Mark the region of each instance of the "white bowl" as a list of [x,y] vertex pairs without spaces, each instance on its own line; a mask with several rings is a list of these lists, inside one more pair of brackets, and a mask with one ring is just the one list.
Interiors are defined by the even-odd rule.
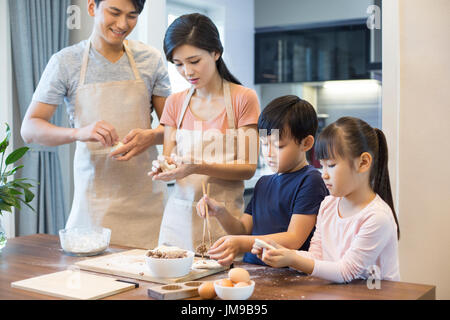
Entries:
[[218,280],[214,281],[214,286],[216,293],[218,297],[224,300],[246,300],[251,297],[253,293],[255,285],[255,282],[252,280],[250,280],[250,285],[243,287],[224,287],[218,284],[221,280]]
[[60,230],[59,233],[60,243],[62,248],[66,254],[74,256],[94,256],[103,253],[108,248],[111,235],[111,230],[107,228],[97,227],[85,227],[83,228],[73,228]]
[[190,273],[191,269],[194,259],[194,252],[190,251],[187,251],[187,257],[183,258],[166,259],[164,258],[156,258],[145,256],[147,265],[152,275],[159,278],[176,278],[184,276]]

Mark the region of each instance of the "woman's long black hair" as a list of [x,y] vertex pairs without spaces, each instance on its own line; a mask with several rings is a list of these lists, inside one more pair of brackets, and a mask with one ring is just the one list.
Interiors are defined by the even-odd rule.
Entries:
[[173,63],[173,51],[180,46],[185,45],[190,45],[211,52],[216,52],[220,54],[220,57],[216,63],[217,68],[219,73],[222,78],[230,82],[241,85],[238,79],[233,76],[226,66],[222,57],[223,53],[223,48],[218,30],[212,20],[206,16],[198,13],[194,13],[180,16],[170,25],[166,32],[164,40],[164,50],[167,60]]
[[343,159],[353,159],[359,157],[362,153],[367,152],[371,154],[373,158],[373,163],[370,173],[370,183],[372,188],[391,208],[397,227],[397,232],[398,240],[400,237],[400,230],[398,221],[394,207],[388,169],[388,153],[387,142],[384,133],[377,128],[373,128],[367,123],[361,119],[350,117],[343,117],[326,127],[321,133],[316,143],[316,154],[318,159],[336,159],[338,156]]

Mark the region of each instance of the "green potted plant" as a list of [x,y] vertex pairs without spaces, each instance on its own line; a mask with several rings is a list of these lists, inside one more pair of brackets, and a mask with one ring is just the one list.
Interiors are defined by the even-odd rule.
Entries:
[[[0,156],[1,160],[0,165],[0,216],[2,216],[4,212],[12,212],[12,207],[19,209],[21,209],[21,203],[24,204],[35,211],[33,207],[28,204],[34,199],[34,194],[29,189],[34,186],[30,183],[30,179],[25,178],[17,179],[11,179],[12,176],[19,170],[25,166],[21,165],[15,167],[12,165],[22,158],[29,149],[28,147],[23,147],[15,150],[6,156],[6,150],[8,146],[11,135],[10,125],[6,124],[6,137],[0,144]],[[6,234],[0,222],[0,251],[6,244]]]

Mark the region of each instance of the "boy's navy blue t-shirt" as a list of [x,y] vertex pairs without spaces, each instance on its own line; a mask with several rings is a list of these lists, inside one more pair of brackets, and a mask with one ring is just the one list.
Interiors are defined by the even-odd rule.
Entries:
[[[252,215],[253,224],[252,235],[264,235],[276,233],[286,232],[293,214],[318,214],[320,205],[324,198],[328,195],[328,191],[321,177],[321,173],[311,165],[307,165],[298,171],[290,173],[268,175],[260,178],[255,186],[253,196],[244,213]],[[247,251],[244,256],[244,262],[265,265],[257,256]],[[299,250],[308,250],[315,227],[312,232]]]

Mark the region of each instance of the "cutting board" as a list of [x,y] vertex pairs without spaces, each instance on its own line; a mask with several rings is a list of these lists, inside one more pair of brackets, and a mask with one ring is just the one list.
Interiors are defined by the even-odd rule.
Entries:
[[[223,267],[215,269],[193,269],[188,275],[177,278],[158,278],[151,274],[146,264],[145,255],[148,250],[134,249],[133,250],[125,251],[94,258],[88,258],[82,261],[75,263],[80,269],[130,278],[164,284],[178,283],[190,281],[202,278],[229,269],[229,267]],[[195,256],[194,261],[202,259]]]
[[197,296],[199,295],[198,288],[203,282],[199,281],[188,281],[190,282],[181,283],[169,284],[153,286],[148,289],[148,296],[155,299],[160,300],[175,300],[184,299]]
[[135,284],[120,282],[113,278],[94,275],[85,272],[70,270],[63,271],[36,277],[11,283],[11,287],[65,299],[71,299],[92,300],[99,299],[129,290],[135,288]]

